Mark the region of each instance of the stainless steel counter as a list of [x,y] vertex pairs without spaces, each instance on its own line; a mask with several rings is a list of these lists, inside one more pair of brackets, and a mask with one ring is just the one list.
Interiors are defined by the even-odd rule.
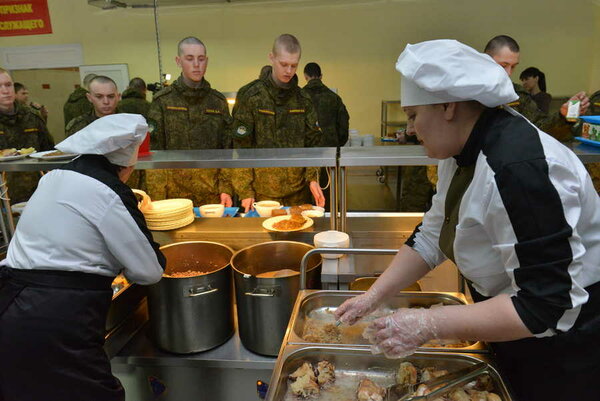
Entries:
[[273,369],[276,359],[275,357],[262,356],[247,350],[242,344],[238,332],[236,323],[236,332],[227,342],[211,350],[197,353],[180,355],[166,352],[161,350],[154,345],[149,336],[149,326],[147,325],[135,335],[132,339],[111,361],[111,365],[143,365],[152,366],[211,367],[245,369]]
[[[336,167],[336,148],[274,148],[272,149],[225,149],[153,151],[152,155],[139,158],[136,169],[153,169],[176,168],[180,169],[195,168],[242,168],[265,167]],[[0,171],[42,171],[54,169],[69,161],[46,161],[38,159],[26,158],[18,161],[0,163]]]

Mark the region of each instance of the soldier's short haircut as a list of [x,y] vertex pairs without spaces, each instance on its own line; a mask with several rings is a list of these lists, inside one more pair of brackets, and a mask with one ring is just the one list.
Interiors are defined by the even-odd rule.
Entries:
[[486,45],[484,51],[487,55],[492,55],[496,54],[496,52],[505,47],[508,47],[511,52],[516,53],[520,53],[520,48],[516,40],[509,36],[505,35],[498,35],[490,40]]
[[26,89],[25,85],[21,83],[17,82],[13,82],[15,83],[13,84],[15,93],[18,92],[23,89]]
[[183,53],[182,45],[200,45],[204,47],[204,48],[206,52],[206,47],[204,43],[199,39],[195,37],[191,36],[190,36],[183,39],[178,43],[177,49],[178,56],[181,56]]
[[128,86],[130,88],[140,92],[142,92],[147,89],[146,88],[146,84],[145,82],[142,78],[136,77],[132,79],[131,79]]
[[88,74],[84,77],[82,82],[85,89],[89,89],[89,85],[91,82],[93,78],[97,76],[97,74],[91,73],[89,74]]
[[318,64],[314,62],[309,62],[311,63],[307,63],[304,69],[304,73],[307,77],[312,78],[318,78],[322,76],[321,68]]
[[273,45],[272,52],[274,55],[278,54],[278,50],[283,50],[291,54],[297,54],[301,53],[301,48],[300,44],[298,40],[294,35],[288,34],[283,34],[276,38]]
[[8,70],[4,69],[5,68],[0,67],[0,74],[4,74],[4,73],[8,75],[10,78],[11,76],[11,81],[12,79],[12,77]]
[[113,84],[115,88],[115,90],[119,90],[114,80],[111,78],[107,76],[100,75],[96,75],[91,79],[89,83],[88,88],[92,86],[90,85],[95,82],[102,84]]

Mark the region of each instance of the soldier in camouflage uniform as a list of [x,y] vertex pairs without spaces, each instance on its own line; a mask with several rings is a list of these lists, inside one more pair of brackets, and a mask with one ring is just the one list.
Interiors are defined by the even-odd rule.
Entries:
[[[179,42],[176,61],[182,72],[181,76],[170,86],[163,89],[155,94],[149,112],[149,122],[151,126],[151,150],[161,150],[223,149],[232,147],[228,132],[231,119],[225,97],[219,92],[213,89],[204,77],[208,60],[204,44],[198,38],[188,37]],[[179,198],[189,198],[196,205],[222,203],[227,207],[232,205],[231,195],[233,191],[230,183],[220,169],[172,169],[168,170],[147,170],[147,190],[152,199]]]
[[[322,134],[317,125],[317,116],[309,96],[301,91],[295,74],[300,57],[300,44],[294,36],[285,34],[278,37],[269,56],[272,62],[272,73],[267,77],[255,81],[246,89],[242,98],[237,98],[233,113],[234,122],[232,127],[234,148],[284,148],[321,146]],[[275,200],[285,205],[297,205],[311,202],[311,192],[318,206],[324,206],[324,197],[318,183],[318,168],[259,168],[237,171],[233,178],[234,187],[242,200],[242,205],[247,211],[254,200]]]
[[341,97],[328,88],[322,81],[322,75],[320,66],[316,63],[308,63],[304,69],[304,75],[307,83],[302,90],[310,96],[317,113],[320,128],[323,134],[323,138],[321,146],[330,147],[341,147],[347,142],[349,130],[349,115]]
[[146,101],[146,83],[140,78],[136,77],[130,81],[127,89],[123,93],[117,107],[118,113],[140,114],[147,119],[150,106],[150,102]]
[[90,92],[86,94],[87,99],[91,102],[93,106],[92,110],[73,119],[67,125],[65,132],[67,137],[87,126],[98,118],[108,115],[115,114],[117,109],[117,105],[120,99],[116,83],[109,77],[97,75],[92,78],[89,84],[89,88]]
[[252,87],[255,83],[259,81],[267,78],[271,75],[272,71],[272,66],[270,65],[266,65],[261,68],[258,79],[255,80],[245,85],[238,90],[236,97],[236,102],[241,100],[245,95],[248,89]]
[[29,92],[26,86],[20,83],[15,82],[14,87],[16,96],[16,100],[22,105],[30,108],[34,113],[39,115],[44,121],[47,125],[48,111],[45,106],[38,103],[32,102],[29,101]]
[[87,97],[88,92],[87,89],[91,80],[97,75],[95,74],[87,74],[84,78],[82,87],[77,87],[70,95],[63,108],[65,129],[71,120],[83,114],[93,111],[93,106]]
[[[54,142],[42,118],[28,107],[20,105],[15,99],[15,93],[12,79],[6,70],[0,69],[0,149],[17,148],[15,149],[34,147],[37,151],[52,150]],[[12,204],[28,200],[35,190],[40,177],[39,172],[15,172],[6,174],[6,179],[9,190],[9,196]]]

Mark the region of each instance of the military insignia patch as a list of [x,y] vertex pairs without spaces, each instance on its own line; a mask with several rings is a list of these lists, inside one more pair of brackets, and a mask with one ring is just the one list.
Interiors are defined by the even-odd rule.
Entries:
[[25,133],[38,132],[38,129],[36,128],[30,128],[28,129],[24,129],[24,131]]
[[188,108],[186,107],[170,106],[166,106],[166,109],[169,110],[184,111],[188,111]]
[[221,111],[216,109],[205,109],[205,114],[221,114]]
[[274,116],[275,114],[275,112],[270,110],[262,109],[258,109],[258,113],[263,114],[270,115]]
[[247,135],[248,132],[246,127],[244,126],[239,126],[236,131],[236,134],[239,136],[243,136]]
[[0,131],[0,135],[4,135],[6,133],[4,131]]
[[303,114],[305,113],[305,109],[291,109],[287,112],[289,112],[289,114]]
[[515,101],[515,102],[508,103],[508,106],[513,107],[517,106],[521,103],[519,101]]

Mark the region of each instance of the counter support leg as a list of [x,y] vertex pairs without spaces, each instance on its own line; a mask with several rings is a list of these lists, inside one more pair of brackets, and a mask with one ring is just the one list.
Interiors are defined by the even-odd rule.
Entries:
[[337,178],[336,169],[333,167],[328,167],[330,178],[330,226],[331,230],[336,230],[338,226],[337,220],[338,216],[338,193]]
[[339,180],[340,186],[339,184],[340,202],[340,231],[345,232],[347,228],[346,223],[347,199],[347,171],[345,166],[340,168]]
[[14,235],[15,227],[10,205],[10,199],[8,193],[8,186],[7,186],[4,173],[0,173],[0,192],[2,200],[2,204],[4,211],[6,214],[6,218],[8,225],[8,232],[7,232],[5,223],[4,216],[0,216],[2,221],[1,222],[1,228],[3,233],[4,239],[5,244],[8,244],[13,235]]

